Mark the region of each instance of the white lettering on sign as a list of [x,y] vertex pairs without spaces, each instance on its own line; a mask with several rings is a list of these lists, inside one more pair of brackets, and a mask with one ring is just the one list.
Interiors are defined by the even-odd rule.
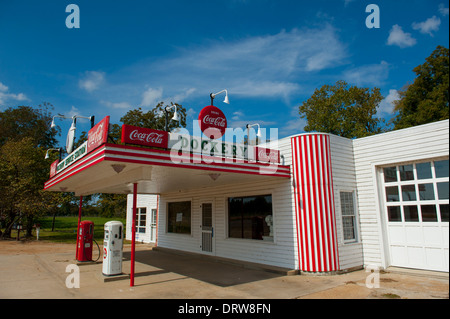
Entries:
[[272,152],[268,153],[264,150],[259,150],[258,155],[258,159],[262,161],[273,162],[277,162],[278,160],[278,153]]
[[103,135],[104,135],[103,129],[104,123],[99,123],[98,127],[97,127],[96,131],[91,134],[89,134],[88,139],[88,144],[91,145],[98,143],[103,139]]
[[211,117],[210,115],[206,115],[203,119],[203,123],[213,125],[217,127],[221,127],[225,128],[227,123],[225,118],[221,117]]
[[163,138],[163,134],[158,133],[154,132],[150,133],[144,133],[140,132],[137,130],[133,130],[130,134],[129,138],[134,141],[138,140],[143,142],[159,144],[162,144],[164,139]]

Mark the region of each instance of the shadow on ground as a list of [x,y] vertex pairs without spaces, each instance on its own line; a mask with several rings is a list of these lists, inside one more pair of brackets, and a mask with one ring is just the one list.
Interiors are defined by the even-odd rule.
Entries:
[[[187,254],[179,254],[153,250],[135,251],[136,263],[141,263],[156,269],[142,272],[138,272],[138,266],[136,272],[135,277],[148,276],[166,273],[174,273],[208,283],[222,287],[227,287],[280,277],[281,275],[260,270],[249,269],[235,264],[229,264],[225,262],[216,260],[214,258]],[[124,260],[130,261],[131,252],[123,252]]]

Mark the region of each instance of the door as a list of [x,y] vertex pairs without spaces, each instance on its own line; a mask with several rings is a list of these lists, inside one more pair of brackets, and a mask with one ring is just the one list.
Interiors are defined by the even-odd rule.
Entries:
[[448,160],[440,160],[388,166],[383,168],[383,184],[384,206],[386,217],[390,256],[390,264],[394,266],[449,272],[449,259],[449,189]]
[[203,203],[201,206],[201,214],[202,218],[201,229],[201,246],[202,252],[214,254],[214,239],[213,216],[213,205],[210,201],[209,203]]
[[157,215],[157,210],[155,209],[151,209],[151,214],[150,231],[150,242],[155,242],[156,240],[156,233]]

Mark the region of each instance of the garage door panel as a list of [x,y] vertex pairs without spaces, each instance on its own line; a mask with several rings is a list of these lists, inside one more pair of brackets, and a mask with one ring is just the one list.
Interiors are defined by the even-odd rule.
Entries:
[[448,252],[449,244],[449,228],[447,227],[443,227],[442,230],[443,243],[443,247],[447,249],[447,253]]
[[410,245],[417,245],[422,246],[423,244],[423,233],[421,227],[415,226],[405,226],[405,234],[406,232],[405,241],[403,243],[407,242],[409,246]]
[[442,249],[436,248],[425,248],[426,258],[427,264],[427,268],[435,270],[439,270],[443,268],[444,266],[444,261],[442,257]]
[[421,247],[407,247],[407,251],[408,257],[407,264],[408,264],[414,267],[420,268],[425,266],[424,249]]
[[404,227],[400,225],[396,226],[390,226],[389,229],[389,233],[390,243],[393,245],[404,245],[405,241],[405,238]]
[[407,264],[408,261],[406,247],[402,246],[391,246],[391,258],[393,263],[397,265],[403,265]]
[[437,227],[426,226],[424,227],[423,228],[423,245],[425,246],[438,247],[442,247],[443,242],[442,241],[442,234],[441,230]]

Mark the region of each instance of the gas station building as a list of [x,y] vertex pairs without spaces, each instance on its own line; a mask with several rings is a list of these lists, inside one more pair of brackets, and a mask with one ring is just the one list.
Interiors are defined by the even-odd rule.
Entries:
[[[44,186],[47,191],[69,191],[81,196],[96,193],[128,194],[126,237],[137,241],[154,242],[159,247],[238,260],[314,273],[339,273],[371,266],[385,268],[392,266],[448,272],[449,168],[449,121],[447,120],[357,139],[349,139],[323,133],[306,133],[290,136],[260,147],[247,146],[239,156],[239,146],[223,143],[215,145],[211,140],[131,127],[125,128],[134,138],[141,137],[145,142],[132,147],[129,139],[125,138],[126,145],[107,143],[108,117],[91,129],[85,151],[79,151],[77,157],[52,164],[51,176]],[[184,138],[190,146],[187,151],[180,146]],[[193,150],[198,146],[201,152]],[[155,134],[163,137],[152,138]]]

